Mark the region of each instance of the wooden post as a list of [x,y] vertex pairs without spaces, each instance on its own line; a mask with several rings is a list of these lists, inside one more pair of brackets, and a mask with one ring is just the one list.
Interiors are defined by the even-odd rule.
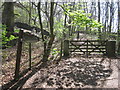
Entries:
[[77,33],[77,40],[78,40],[80,36],[79,35],[79,30]]
[[118,46],[117,50],[117,54],[120,55],[120,42],[118,42],[118,44],[117,48]]
[[63,52],[62,49],[63,51],[63,42],[61,38],[61,45],[60,56],[60,60],[61,60]]
[[64,57],[68,57],[69,55],[69,40],[65,40],[64,43],[64,49],[63,52],[64,50],[63,54],[64,52]]
[[115,57],[116,45],[116,41],[107,41],[106,46],[106,55],[109,57]]
[[20,30],[19,35],[18,43],[17,50],[16,60],[15,73],[15,77],[14,77],[16,81],[19,77],[20,65],[21,56],[22,52],[22,42],[23,34],[23,30]]
[[88,58],[88,39],[87,42],[86,51],[86,55]]
[[31,71],[31,43],[29,41],[29,68]]

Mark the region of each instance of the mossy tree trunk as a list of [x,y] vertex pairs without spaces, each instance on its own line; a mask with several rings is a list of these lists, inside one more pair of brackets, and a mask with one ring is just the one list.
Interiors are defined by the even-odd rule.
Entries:
[[9,36],[13,33],[14,29],[14,3],[12,2],[4,2],[4,8],[2,14],[2,23],[4,26],[5,24],[7,28],[5,29],[8,31],[6,36],[9,37],[11,37]]

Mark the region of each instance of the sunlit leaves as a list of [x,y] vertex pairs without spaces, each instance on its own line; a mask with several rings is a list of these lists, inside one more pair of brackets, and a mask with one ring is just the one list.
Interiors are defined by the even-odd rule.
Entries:
[[72,19],[72,25],[79,25],[81,27],[85,27],[86,26],[94,28],[95,27],[102,27],[102,25],[98,22],[94,20],[89,18],[90,14],[84,13],[85,12],[81,10],[77,10],[77,11],[68,12],[68,14]]
[[6,26],[1,24],[0,27],[1,30],[2,28],[2,44],[6,44],[7,42],[17,38],[19,38],[12,35],[9,36],[11,37],[6,37],[7,32],[6,29],[7,27]]

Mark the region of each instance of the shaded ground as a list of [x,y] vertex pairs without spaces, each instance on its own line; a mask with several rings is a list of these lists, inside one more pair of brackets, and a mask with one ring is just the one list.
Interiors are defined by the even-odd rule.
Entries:
[[104,58],[100,56],[92,56],[88,58],[87,58],[83,56],[77,55],[67,59],[62,59],[58,65],[53,63],[54,64],[52,64],[46,68],[41,69],[34,75],[29,79],[27,81],[24,85],[23,88],[83,88],[93,88],[91,87],[98,88],[118,88],[118,70],[117,66],[116,66],[118,62],[116,61],[119,59],[112,59],[105,57]]
[[[41,61],[43,52],[43,44],[40,42],[34,42],[36,43],[32,43],[32,70],[29,69],[29,55],[28,51],[29,49],[28,45],[29,47],[28,43],[25,43],[23,44],[21,60],[20,69],[20,80],[16,81],[14,79],[15,66],[16,56],[16,52],[17,48],[16,46],[14,47],[3,50],[2,55],[3,59],[2,57],[2,70],[1,74],[2,72],[0,79],[1,83],[0,81],[0,88],[2,85],[2,89],[5,90],[16,90],[17,88],[21,88],[21,87],[26,81],[28,79],[33,75],[41,68],[41,63],[40,65]],[[55,54],[53,58],[51,54],[50,56],[50,59],[54,59],[53,60],[58,56],[56,53],[56,56]],[[61,45],[57,45],[60,43],[56,44],[55,43],[54,47],[57,46],[57,47]]]
[[[15,66],[16,58],[16,54],[17,46],[14,46],[14,47],[3,50],[2,51],[2,77],[1,75],[0,80],[3,82],[0,82],[0,85],[3,85],[9,82],[10,82],[10,80],[14,79]],[[37,43],[32,43],[32,66],[33,66],[39,62],[40,60],[41,55],[43,51],[43,50],[41,46],[43,45],[39,42]],[[29,68],[29,61],[28,63],[29,59],[28,61],[29,58],[28,47],[29,49],[28,44],[29,43],[24,43],[23,46],[22,54],[21,59],[20,72],[24,71],[24,70]]]

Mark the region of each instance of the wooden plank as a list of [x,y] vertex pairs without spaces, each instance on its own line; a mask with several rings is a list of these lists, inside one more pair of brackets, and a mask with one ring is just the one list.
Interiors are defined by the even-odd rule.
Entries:
[[[97,50],[102,49],[107,49],[105,48],[97,48]],[[88,49],[86,48],[78,48],[81,49]],[[96,49],[94,48],[87,48],[90,49]],[[71,49],[76,49],[74,48],[68,48]]]
[[[74,44],[71,45],[71,44],[68,46],[74,46],[74,45],[81,46],[93,46],[94,45],[89,44],[88,45],[86,44],[76,44],[72,45]],[[106,46],[106,44],[101,45],[99,44],[94,44],[95,47],[96,46]]]
[[107,42],[107,40],[72,40],[69,42]]
[[[103,52],[99,51],[94,51],[90,52],[92,51],[88,51],[88,52],[92,53],[93,52],[99,52],[99,53],[102,52],[100,53],[105,52],[107,51],[101,51]],[[71,52],[81,52],[81,51],[70,51]],[[86,51],[82,51],[83,52],[87,52]]]

